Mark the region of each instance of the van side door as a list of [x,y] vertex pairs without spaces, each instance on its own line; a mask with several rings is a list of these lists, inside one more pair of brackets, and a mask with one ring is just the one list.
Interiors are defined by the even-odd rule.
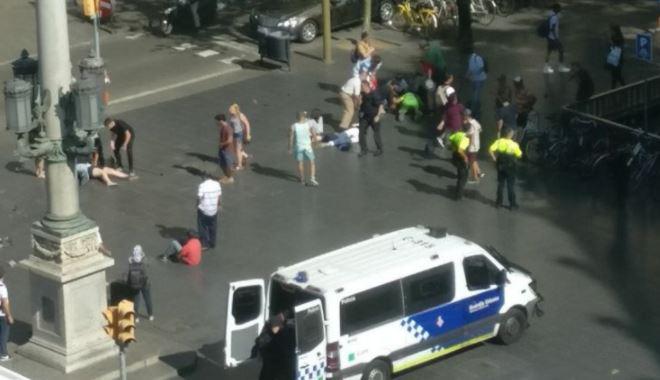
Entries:
[[296,379],[302,379],[325,380],[326,351],[326,344],[325,321],[321,302],[318,298],[309,302],[295,307],[295,325],[296,347]]
[[225,331],[225,367],[234,367],[251,358],[255,341],[263,328],[265,321],[265,282],[261,279],[254,279],[229,283],[227,311]]
[[466,340],[481,338],[495,333],[495,326],[499,321],[499,312],[504,302],[504,298],[503,287],[497,285],[497,278],[499,270],[487,257],[481,254],[464,257],[462,265],[465,277],[466,291],[466,296],[463,301],[464,334]]

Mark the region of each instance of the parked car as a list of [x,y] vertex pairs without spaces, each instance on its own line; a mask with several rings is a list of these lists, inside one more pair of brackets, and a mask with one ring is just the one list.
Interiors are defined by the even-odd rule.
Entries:
[[[322,6],[320,0],[269,0],[251,14],[250,21],[254,28],[261,27],[279,29],[288,32],[296,39],[305,43],[310,42],[322,33]],[[363,0],[331,0],[331,12],[332,28],[337,29],[358,23],[362,20],[363,8]],[[375,19],[381,22],[387,22],[392,18],[395,8],[395,0],[372,0],[372,14]]]

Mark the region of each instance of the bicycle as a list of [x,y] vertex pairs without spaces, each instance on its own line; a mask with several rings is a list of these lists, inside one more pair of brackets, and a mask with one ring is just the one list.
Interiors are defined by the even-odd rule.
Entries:
[[488,25],[493,22],[495,15],[498,10],[496,2],[493,0],[471,0],[471,9],[472,17],[479,23],[483,25]]
[[438,9],[435,5],[432,0],[428,0],[423,2],[414,4],[409,0],[402,0],[397,6],[394,15],[388,24],[395,29],[401,31],[406,31],[411,28],[414,29],[424,37],[429,37],[438,27]]
[[438,19],[440,24],[447,22],[451,23],[452,28],[457,26],[457,14],[456,5],[453,1],[449,0],[437,0],[438,4],[437,9],[438,7]]

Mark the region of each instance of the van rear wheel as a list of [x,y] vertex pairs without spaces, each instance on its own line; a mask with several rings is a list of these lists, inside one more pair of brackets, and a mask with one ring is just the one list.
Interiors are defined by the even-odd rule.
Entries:
[[524,312],[519,309],[515,308],[507,312],[500,323],[497,339],[503,344],[508,345],[517,341],[522,335],[527,326],[527,318]]
[[391,380],[391,375],[390,366],[382,360],[374,360],[367,366],[362,376],[362,380]]

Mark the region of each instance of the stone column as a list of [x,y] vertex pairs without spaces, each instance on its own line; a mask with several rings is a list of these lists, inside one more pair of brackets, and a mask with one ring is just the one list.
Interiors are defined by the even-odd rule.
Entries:
[[100,236],[96,224],[81,213],[79,208],[78,187],[73,164],[74,156],[66,155],[62,147],[62,140],[72,126],[66,112],[66,98],[70,94],[71,72],[66,7],[66,0],[36,0],[40,82],[43,99],[51,98],[44,116],[46,137],[52,145],[46,155],[48,210],[43,219],[32,225],[32,251],[28,259],[21,261],[21,266],[28,270],[29,276],[33,334],[29,342],[17,350],[20,354],[68,373],[115,354],[117,349],[113,341],[104,334],[102,311],[107,305],[105,269],[113,265],[115,261],[99,253]]

